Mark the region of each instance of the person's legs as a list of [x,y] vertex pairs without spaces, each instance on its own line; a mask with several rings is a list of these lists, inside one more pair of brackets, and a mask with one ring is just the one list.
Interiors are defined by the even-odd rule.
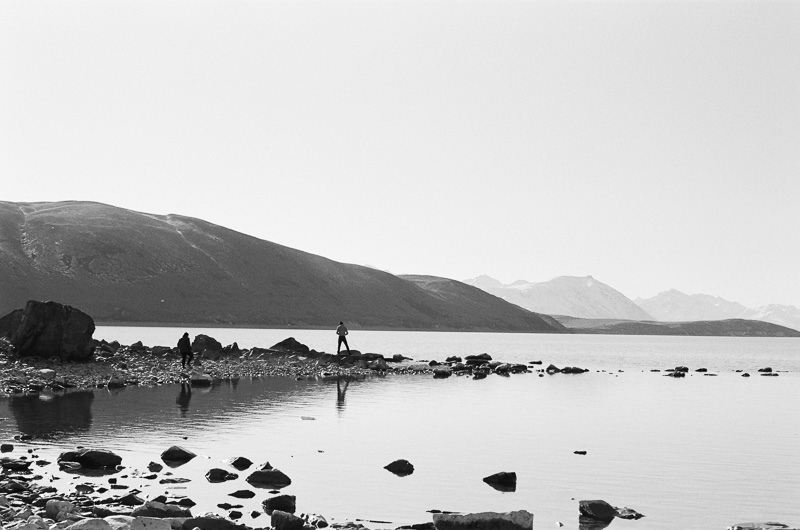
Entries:
[[340,352],[340,349],[343,342],[347,343],[346,342],[345,339],[343,335],[339,335],[338,337],[337,350],[337,356]]
[[342,341],[347,349],[348,356],[350,354],[350,350],[345,336],[341,336]]

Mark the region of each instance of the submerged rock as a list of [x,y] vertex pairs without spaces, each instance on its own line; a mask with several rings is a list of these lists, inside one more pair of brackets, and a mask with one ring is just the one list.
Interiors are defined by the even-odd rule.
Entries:
[[237,457],[229,461],[229,464],[236,469],[242,471],[247,469],[254,463],[247,458],[241,457]]
[[271,515],[271,526],[276,530],[302,530],[305,524],[305,520],[290,513],[279,510],[274,510]]
[[213,468],[207,472],[205,476],[208,481],[212,483],[218,483],[226,481],[234,480],[238,478],[238,474],[230,473],[223,469],[217,468]]
[[607,502],[602,500],[581,500],[579,503],[579,514],[589,518],[607,523],[611,522],[617,514],[617,510]]
[[118,455],[110,451],[101,449],[83,449],[76,451],[70,451],[62,453],[58,458],[58,462],[75,462],[88,469],[112,469],[121,464],[122,458]]
[[271,514],[273,511],[278,510],[293,514],[296,510],[296,497],[293,495],[280,495],[265,500],[262,504],[264,510],[267,514]]
[[255,487],[264,488],[272,488],[279,489],[287,486],[291,484],[291,480],[289,477],[279,470],[273,468],[271,469],[264,469],[255,471],[247,477],[246,481]]

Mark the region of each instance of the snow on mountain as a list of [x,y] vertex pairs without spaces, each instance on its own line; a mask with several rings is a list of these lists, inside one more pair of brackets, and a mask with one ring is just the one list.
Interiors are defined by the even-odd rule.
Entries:
[[535,283],[519,280],[507,285],[487,276],[480,276],[463,282],[482,289],[507,301],[532,311],[552,315],[564,315],[582,318],[606,318],[632,320],[652,320],[651,316],[620,292],[590,276],[584,277],[561,276],[546,282]]
[[732,302],[721,298],[702,294],[689,295],[673,289],[646,299],[638,298],[634,301],[643,309],[659,321],[678,321],[721,320],[735,318],[764,321],[800,330],[800,309],[792,306],[773,304],[755,308],[749,308],[736,302]]

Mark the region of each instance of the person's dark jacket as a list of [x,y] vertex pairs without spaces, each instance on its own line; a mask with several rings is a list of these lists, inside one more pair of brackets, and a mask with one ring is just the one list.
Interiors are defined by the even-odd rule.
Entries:
[[183,336],[178,342],[177,346],[179,351],[182,355],[185,354],[192,354],[191,344],[188,336]]

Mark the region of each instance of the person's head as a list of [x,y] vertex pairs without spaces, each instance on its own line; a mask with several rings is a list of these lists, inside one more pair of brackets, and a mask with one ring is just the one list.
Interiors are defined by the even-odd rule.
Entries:
[[341,322],[340,320],[339,325],[344,325],[342,321]]
[[187,337],[189,336],[188,332],[185,332],[183,335],[183,337]]

